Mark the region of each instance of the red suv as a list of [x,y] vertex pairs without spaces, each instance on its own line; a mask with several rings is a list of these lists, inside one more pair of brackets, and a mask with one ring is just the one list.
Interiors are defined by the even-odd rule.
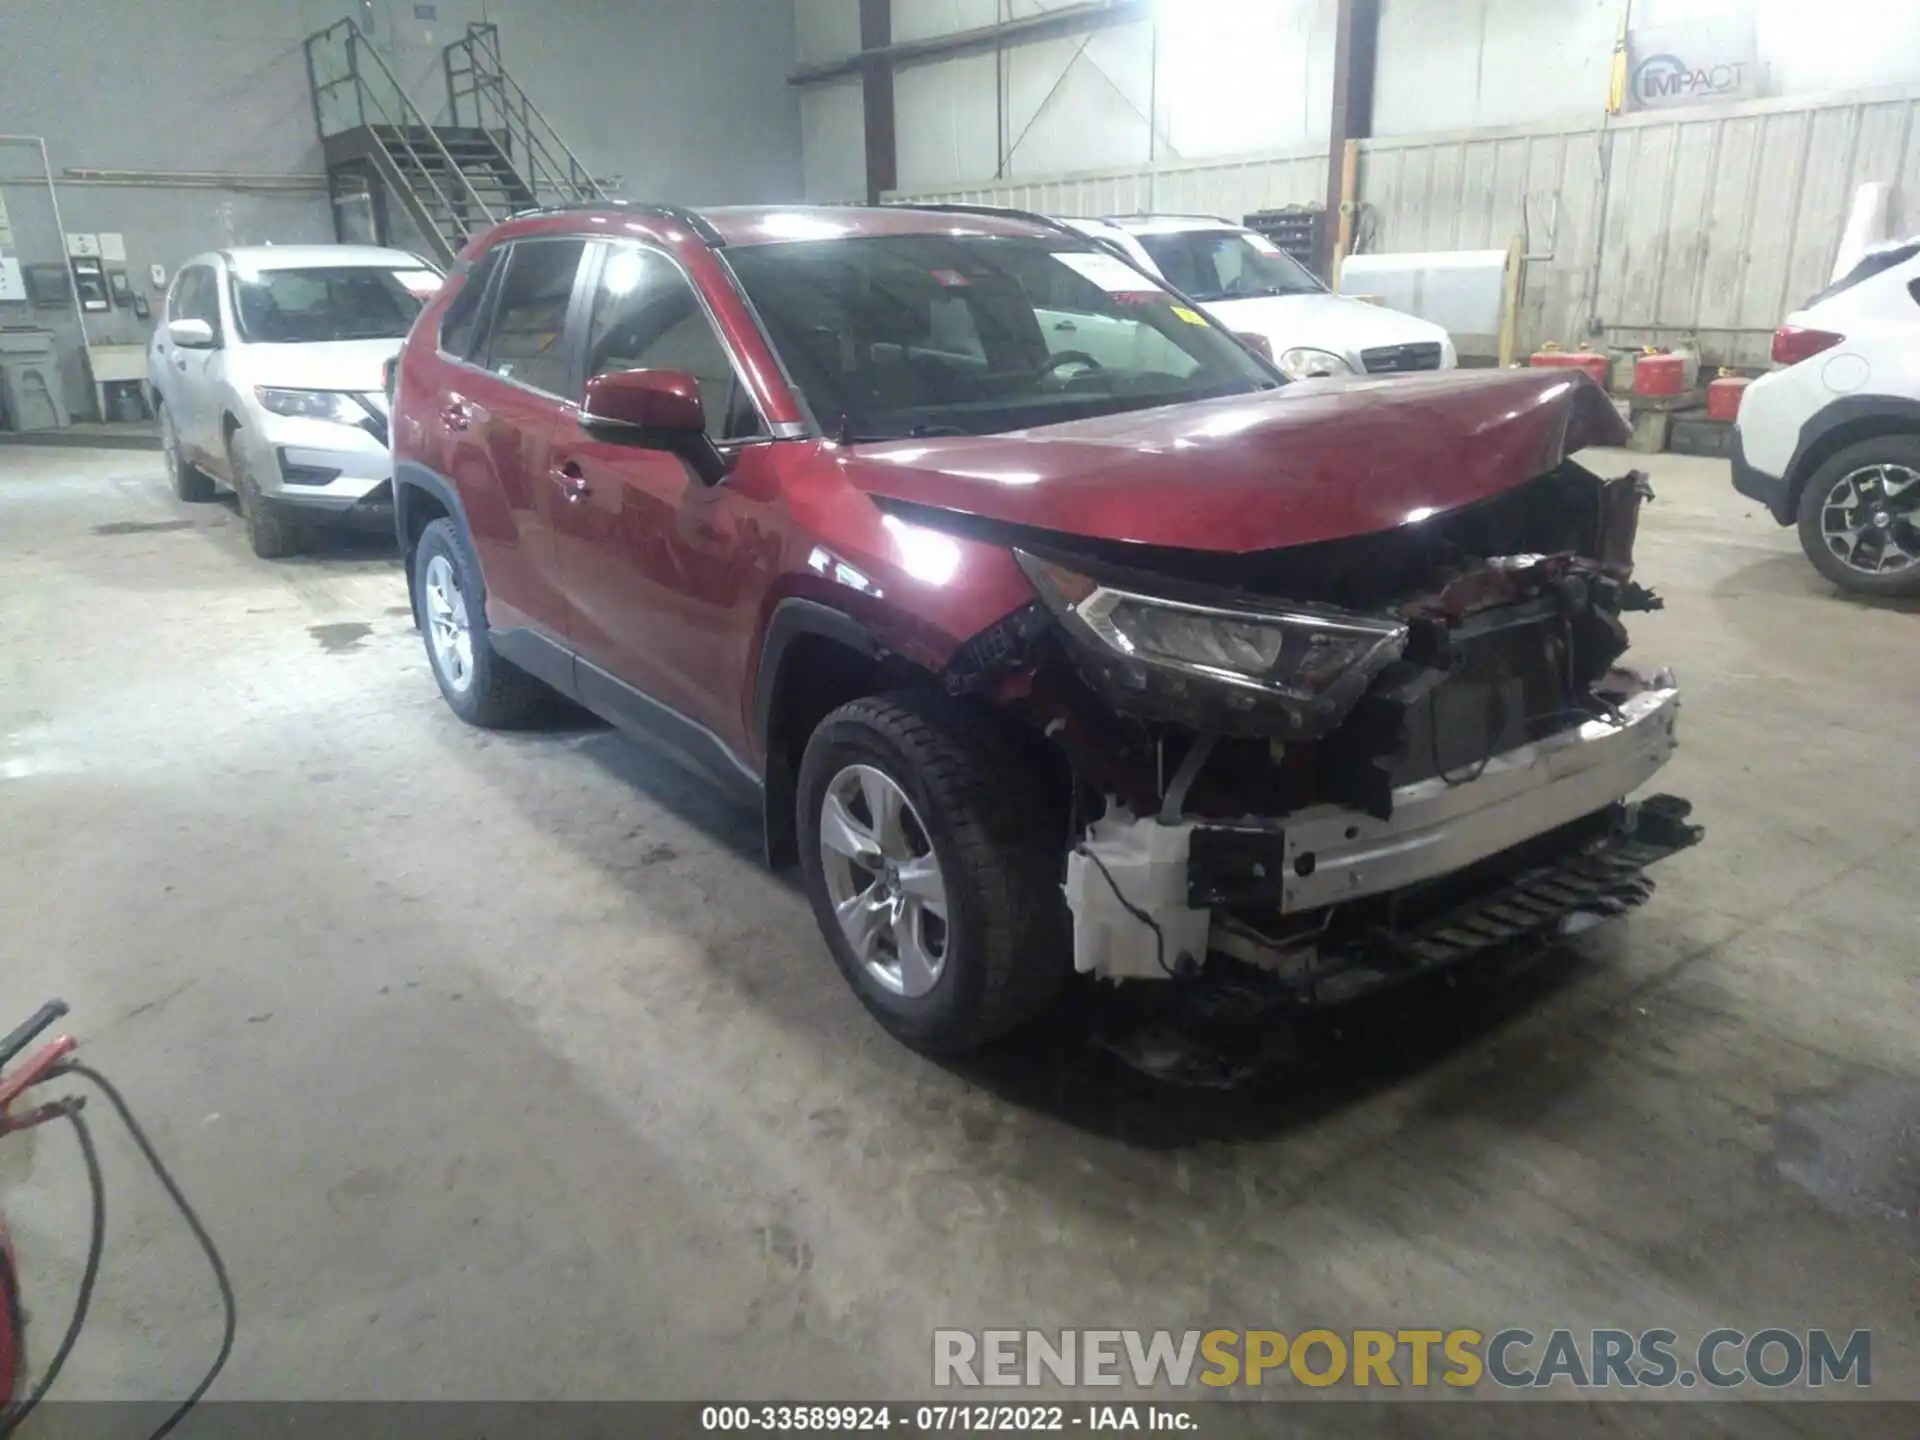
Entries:
[[1672,796],[1625,802],[1669,757],[1679,697],[1670,676],[1626,669],[1621,612],[1657,603],[1629,574],[1642,477],[1598,478],[1567,457],[1624,431],[1600,390],[1563,371],[1284,382],[1262,357],[1162,283],[1061,225],[1020,214],[933,208],[679,209],[638,204],[532,212],[473,241],[405,344],[393,408],[397,523],[433,675],[454,711],[476,725],[516,723],[549,687],[658,742],[760,808],[771,862],[798,862],[828,947],[864,1003],[903,1041],[935,1050],[972,1046],[1033,1016],[1071,973],[1322,1001],[1641,900],[1645,865],[1699,837]]

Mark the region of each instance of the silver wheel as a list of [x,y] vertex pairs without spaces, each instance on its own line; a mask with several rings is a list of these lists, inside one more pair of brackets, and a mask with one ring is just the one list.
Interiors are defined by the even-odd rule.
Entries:
[[1843,565],[1866,575],[1882,575],[1905,571],[1920,563],[1920,472],[1898,462],[1866,465],[1841,477],[1826,494],[1819,513],[1822,543]]
[[949,932],[945,882],[925,827],[903,789],[878,768],[857,764],[842,768],[827,786],[819,822],[824,878],[833,911],[854,954],[878,983],[893,993],[914,999],[933,989],[946,965]]
[[466,603],[450,562],[445,555],[433,555],[425,573],[424,596],[428,643],[436,666],[446,682],[454,691],[464,693],[472,683],[473,671],[472,640]]

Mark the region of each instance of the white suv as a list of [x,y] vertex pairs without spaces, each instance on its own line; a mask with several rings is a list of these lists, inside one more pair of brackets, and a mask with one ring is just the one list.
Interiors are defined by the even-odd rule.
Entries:
[[185,501],[212,499],[217,481],[237,494],[255,553],[268,559],[297,552],[309,530],[320,524],[391,528],[391,468],[383,365],[396,354],[417,312],[441,283],[440,271],[409,251],[371,247],[318,245],[237,248],[193,257],[176,274],[149,349],[149,378],[173,489]]
[[1847,275],[1791,315],[1775,334],[1771,353],[1779,367],[1747,387],[1738,412],[1732,461],[1734,487],[1742,494],[1765,503],[1780,525],[1797,525],[1803,548],[1814,565],[1839,587],[1876,596],[1920,596],[1920,238],[1869,252]]
[[1330,293],[1318,279],[1266,237],[1246,227],[1218,217],[1151,215],[1105,219],[1064,218],[1064,222],[1110,247],[1183,292],[1229,329],[1264,340],[1276,364],[1291,380],[1323,375],[1384,374],[1453,368],[1458,362],[1454,345],[1444,327],[1378,305]]

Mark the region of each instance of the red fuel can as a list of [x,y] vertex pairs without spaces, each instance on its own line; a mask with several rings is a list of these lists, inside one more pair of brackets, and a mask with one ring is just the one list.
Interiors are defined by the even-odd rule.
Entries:
[[1723,375],[1710,382],[1707,391],[1707,414],[1709,419],[1730,423],[1736,420],[1740,402],[1745,389],[1751,382],[1749,376]]
[[1609,361],[1605,355],[1584,349],[1571,352],[1552,349],[1533,352],[1529,359],[1529,366],[1536,368],[1569,368],[1583,371],[1598,384],[1605,388],[1608,379]]
[[1641,355],[1635,363],[1634,380],[1634,392],[1637,396],[1653,398],[1678,397],[1686,392],[1686,359],[1681,355],[1666,353]]

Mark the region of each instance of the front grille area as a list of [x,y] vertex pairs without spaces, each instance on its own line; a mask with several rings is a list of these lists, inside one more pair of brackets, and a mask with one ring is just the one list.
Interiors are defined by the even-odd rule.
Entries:
[[1394,346],[1378,347],[1361,351],[1361,358],[1367,372],[1373,374],[1409,372],[1439,369],[1441,360],[1441,345],[1437,342],[1420,342]]

